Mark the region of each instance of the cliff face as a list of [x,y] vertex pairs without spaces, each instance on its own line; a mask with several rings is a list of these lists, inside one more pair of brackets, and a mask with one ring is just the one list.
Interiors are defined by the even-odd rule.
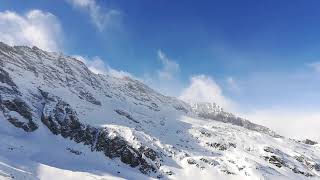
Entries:
[[[35,47],[31,48],[22,46],[12,47],[0,42],[0,133],[2,137],[0,148],[0,161],[15,165],[26,168],[29,174],[0,166],[0,176],[22,178],[20,177],[36,178],[38,170],[34,164],[49,164],[62,169],[69,169],[88,172],[88,168],[112,173],[112,177],[120,177],[132,179],[145,177],[177,179],[184,177],[190,172],[198,174],[199,178],[207,179],[211,177],[233,177],[257,179],[262,178],[287,177],[294,178],[315,177],[319,178],[320,170],[320,147],[315,143],[306,144],[285,138],[265,127],[250,122],[225,111],[214,103],[205,103],[189,104],[174,98],[161,95],[140,82],[129,78],[118,78],[106,75],[98,75],[91,72],[82,62],[75,59],[61,54],[45,52]],[[56,158],[54,163],[46,155],[51,153]],[[17,160],[12,162],[10,157],[22,157],[23,161]],[[85,162],[81,166],[77,162]],[[95,158],[101,155],[105,158]],[[86,163],[93,161],[90,165]]]

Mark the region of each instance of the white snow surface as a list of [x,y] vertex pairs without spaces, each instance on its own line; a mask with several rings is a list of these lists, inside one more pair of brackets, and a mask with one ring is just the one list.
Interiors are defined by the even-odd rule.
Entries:
[[[96,127],[104,127],[114,132],[114,136],[120,135],[133,147],[147,146],[162,154],[162,163],[158,170],[162,175],[160,179],[271,179],[320,179],[320,146],[305,144],[299,141],[284,137],[272,136],[268,133],[250,130],[243,127],[210,119],[200,118],[195,112],[194,105],[190,105],[175,98],[162,95],[138,81],[127,78],[118,78],[107,75],[100,75],[92,73],[82,62],[71,57],[60,54],[45,52],[35,47],[31,48],[23,46],[11,47],[0,43],[0,66],[9,74],[12,81],[16,84],[24,99],[32,109],[32,117],[40,127],[32,132],[26,132],[7,121],[3,114],[0,110],[0,179],[42,179],[46,180],[61,179],[153,179],[158,177],[153,175],[143,174],[138,170],[123,163],[118,159],[110,159],[100,152],[91,151],[88,146],[53,134],[41,122],[37,109],[40,102],[35,102],[32,94],[36,94],[40,89],[59,97],[69,104],[77,113],[81,122]],[[269,158],[273,156],[281,160],[281,168]],[[218,113],[224,110],[213,104],[211,110]],[[11,116],[21,119],[25,119],[15,112],[10,112]],[[1,82],[0,87],[12,88],[5,83]],[[11,98],[3,94],[0,98],[5,99]],[[71,150],[80,152],[80,154],[71,153]]]

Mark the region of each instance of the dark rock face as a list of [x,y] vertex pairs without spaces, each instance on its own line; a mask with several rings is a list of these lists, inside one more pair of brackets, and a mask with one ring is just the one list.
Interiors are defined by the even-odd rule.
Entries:
[[117,109],[113,111],[117,112],[116,113],[127,118],[128,119],[136,123],[139,123],[139,121],[135,120],[129,113],[122,110]]
[[205,158],[200,158],[200,160],[207,164],[212,165],[210,166],[214,166],[219,165],[219,161],[218,163],[216,160]]
[[92,94],[83,90],[82,90],[78,93],[80,94],[79,98],[84,99],[89,102],[95,105],[97,105],[101,106],[101,102],[97,100],[96,101],[96,97],[95,99]]
[[320,171],[320,164],[319,164],[315,161],[312,159],[308,158],[303,155],[299,155],[301,156],[295,156],[294,158],[298,161],[304,165],[310,170]]
[[211,143],[207,142],[206,144],[211,147],[221,151],[223,151],[227,150],[232,147],[232,148],[236,148],[236,144],[232,143],[225,144],[223,143]]
[[315,163],[313,166],[313,167],[316,171],[320,171],[320,164]]
[[278,167],[279,168],[283,167],[281,166],[286,166],[285,162],[283,160],[276,156],[273,155],[269,157],[267,156],[265,156],[264,159],[268,162]]
[[155,161],[159,157],[157,153],[150,148],[145,147],[141,147],[138,149],[133,148],[129,143],[120,136],[110,136],[109,130],[105,128],[97,128],[87,125],[81,124],[77,117],[77,113],[71,108],[69,104],[55,97],[45,94],[45,103],[41,120],[49,129],[53,134],[63,136],[64,138],[68,138],[78,143],[82,143],[90,146],[92,151],[100,151],[104,153],[104,155],[110,158],[119,158],[122,162],[131,166],[132,167],[138,167],[139,165],[139,169],[143,174],[148,174],[152,172],[156,172],[158,167],[148,162],[149,161]]
[[313,141],[309,139],[307,139],[303,141],[302,142],[309,145],[312,145],[319,144],[315,141]]
[[71,153],[75,154],[76,155],[80,155],[83,153],[81,151],[75,150],[71,148],[67,148],[67,150]]
[[[316,167],[317,163],[310,159],[302,155],[292,157],[287,154],[286,154],[278,149],[270,147],[266,147],[265,146],[264,151],[269,153],[273,155],[269,156],[264,156],[263,158],[268,162],[278,167],[279,168],[283,167],[288,168],[294,173],[303,175],[307,177],[311,177],[315,175],[306,171],[307,170],[311,170],[315,169],[317,172]],[[289,157],[289,159],[293,158],[302,164],[302,165],[307,168],[304,170],[300,169],[294,165],[290,164],[288,160]],[[286,158],[283,157],[288,157]]]
[[235,173],[230,171],[226,169],[222,170],[221,171],[227,174],[228,175],[237,175]]
[[[15,94],[20,95],[20,93],[17,89],[17,86],[16,85],[10,77],[8,72],[7,72],[0,67],[0,82],[8,85],[10,87],[2,86],[0,84],[0,92],[3,94],[12,94],[10,95]],[[1,60],[0,62],[1,64]]]
[[206,168],[205,165],[205,164],[209,165],[213,167],[219,165],[219,164],[220,163],[215,160],[210,158],[203,157],[197,160],[192,158],[188,158],[187,161],[188,164],[196,167],[202,170]]
[[143,153],[146,157],[154,161],[158,158],[161,158],[157,155],[159,154],[152,149],[147,147],[141,146],[139,149],[139,151]]
[[7,84],[10,86],[16,86],[15,84],[10,77],[8,73],[9,72],[4,71],[1,67],[0,70],[0,82]]
[[181,111],[185,113],[188,113],[189,112],[188,109],[187,109],[181,105],[175,105],[174,108],[179,111]]
[[299,170],[298,168],[294,167],[292,170],[293,172],[297,174],[301,174],[307,177],[312,177],[313,175],[313,174]]
[[[32,118],[32,110],[28,105],[27,103],[23,101],[20,97],[21,93],[17,90],[17,86],[16,85],[10,77],[8,73],[0,67],[0,82],[6,84],[7,86],[8,87],[0,85],[0,112],[1,110],[4,116],[10,123],[16,127],[21,128],[25,131],[27,132],[31,132],[37,129],[39,127],[34,122]],[[21,116],[21,117],[16,116],[11,112],[15,112]]]
[[211,137],[213,135],[211,133],[204,129],[201,129],[200,132],[203,136],[207,137]]
[[2,102],[1,104],[5,106],[8,110],[17,112],[18,113],[25,118],[31,121],[32,119],[32,111],[26,103],[22,100],[18,98],[16,98],[12,100],[14,101],[7,100],[3,101]]
[[188,164],[192,164],[190,165],[195,164],[196,164],[196,161],[194,159],[190,158],[188,159],[187,160]]
[[264,150],[266,152],[273,153],[277,153],[278,151],[278,150],[271,147],[265,147]]
[[[32,109],[21,99],[17,97],[15,99],[11,100],[2,100],[1,94],[0,96],[0,109],[7,120],[16,127],[21,128],[25,131],[27,132],[31,132],[37,129],[38,127],[38,125],[32,121]],[[15,112],[22,116],[25,120],[26,121],[21,121],[21,119],[10,114],[10,110],[11,111]]]

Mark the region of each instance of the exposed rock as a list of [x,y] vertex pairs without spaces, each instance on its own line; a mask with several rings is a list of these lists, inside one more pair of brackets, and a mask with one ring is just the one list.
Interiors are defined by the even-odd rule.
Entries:
[[97,100],[96,101],[96,97],[95,99],[92,94],[83,90],[82,90],[79,92],[80,96],[78,96],[82,99],[84,99],[89,102],[95,105],[97,105],[101,106],[101,102]]
[[223,169],[224,170],[220,170],[228,175],[236,175],[236,173],[229,171],[231,170]]
[[276,156],[273,155],[269,157],[268,156],[264,156],[264,159],[268,162],[278,167],[279,168],[283,167],[281,166],[286,166],[285,162],[280,158]]
[[81,151],[75,150],[71,148],[67,148],[68,151],[76,155],[80,155],[83,153]]
[[86,145],[90,145],[93,151],[102,151],[107,157],[112,158],[119,158],[122,162],[131,166],[131,167],[135,167],[139,166],[139,169],[142,173],[147,174],[158,171],[156,167],[152,164],[148,163],[146,159],[143,158],[143,154],[152,161],[155,161],[158,156],[156,152],[149,148],[145,147],[138,149],[133,148],[129,143],[119,136],[110,136],[108,129],[104,128],[101,129],[92,127],[88,125],[81,124],[78,119],[77,114],[70,106],[70,105],[63,101],[58,98],[50,98],[50,101],[47,97],[45,100],[46,102],[44,106],[43,113],[41,120],[50,130],[55,135],[61,134],[64,138],[68,138],[78,143],[83,143]]
[[[293,171],[294,173],[301,174],[307,177],[310,177],[314,175],[310,173],[300,169],[295,165],[291,165],[286,163],[286,162],[283,158],[285,157],[292,158],[292,157],[284,153],[278,149],[277,149],[270,147],[266,147],[265,146],[264,151],[275,155],[267,156],[264,157],[265,160],[274,165],[280,168],[282,167],[286,167]],[[315,168],[316,163],[312,161],[312,160],[302,155],[300,156],[295,156],[293,157],[295,159],[308,169],[311,170]],[[281,156],[282,158],[278,157]]]
[[[0,94],[0,109],[3,113],[7,120],[16,127],[21,128],[25,131],[27,132],[31,132],[37,129],[38,127],[38,125],[32,121],[32,111],[30,107],[21,99],[17,97],[12,100],[3,100]],[[10,114],[10,111],[16,112],[24,118],[27,120],[23,121],[22,121],[18,118]]]
[[10,77],[8,73],[9,72],[7,72],[0,67],[0,82],[7,84],[10,86],[16,86],[15,84]]
[[139,149],[139,151],[143,153],[146,157],[154,161],[158,158],[159,158],[159,156],[157,152],[150,148],[143,146],[142,145]]
[[265,147],[264,150],[266,152],[272,153],[276,153],[276,150],[274,148],[270,147]]
[[230,148],[230,147],[235,148],[236,148],[236,144],[232,143],[226,143],[228,144],[222,143],[211,143],[207,142],[206,144],[209,146],[214,148],[218,150],[224,151]]
[[174,108],[179,111],[181,111],[185,113],[188,113],[189,112],[187,108],[181,105],[174,105]]
[[312,145],[319,144],[315,141],[313,141],[309,139],[307,139],[303,141],[302,142],[309,145]]
[[172,171],[167,171],[164,173],[170,176],[174,174]]
[[245,119],[238,117],[231,113],[227,112],[224,111],[221,107],[214,103],[208,103],[204,102],[206,103],[196,103],[192,105],[192,109],[195,114],[201,118],[214,120],[239,126],[255,131],[262,132],[269,135],[277,138],[282,137],[268,128],[257,124],[255,124]]
[[303,155],[299,155],[301,156],[294,156],[294,158],[302,164],[306,166],[307,168],[308,166],[308,169],[312,170],[314,169],[316,171],[320,171],[320,164],[316,162],[315,161],[315,160],[308,158]]
[[201,134],[207,137],[211,137],[213,135],[211,133],[204,129],[201,129],[200,132]]
[[221,164],[215,160],[206,158],[200,158],[200,160],[207,164],[212,165],[210,166],[215,166]]
[[188,158],[187,160],[188,164],[196,164],[196,160],[192,159],[193,158]]
[[18,113],[25,118],[31,121],[32,121],[32,111],[30,107],[21,99],[20,98],[16,98],[12,100],[14,101],[8,100],[1,101],[1,104],[8,109],[8,110],[17,112]]
[[316,171],[320,171],[320,164],[316,163],[313,165],[313,167]]
[[135,120],[129,113],[123,110],[115,109],[117,110],[114,110],[116,113],[127,118],[128,119],[136,123],[139,123],[139,121]]
[[235,147],[237,147],[235,143],[229,143],[231,142],[228,143],[229,147],[237,148]]
[[294,173],[301,174],[307,177],[312,177],[313,175],[313,174],[299,170],[297,167],[294,167],[292,170]]

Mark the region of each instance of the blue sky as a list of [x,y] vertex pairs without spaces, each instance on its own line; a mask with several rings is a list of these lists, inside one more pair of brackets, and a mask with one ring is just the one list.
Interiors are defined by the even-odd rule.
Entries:
[[[318,120],[320,116],[317,109],[320,105],[320,52],[320,22],[320,0],[270,0],[266,1],[248,0],[241,1],[233,0],[220,1],[206,0],[199,1],[191,0],[178,1],[166,0],[138,0],[134,1],[122,0],[68,0],[64,1],[44,0],[30,0],[24,2],[17,0],[0,0],[0,11],[5,21],[14,27],[15,20],[6,18],[8,11],[13,12],[18,17],[22,18],[20,24],[36,20],[28,12],[35,10],[39,10],[36,26],[42,27],[41,31],[49,41],[57,42],[53,45],[39,44],[37,36],[31,40],[27,38],[23,40],[18,39],[12,40],[11,44],[22,44],[42,46],[50,50],[57,50],[70,55],[80,55],[85,58],[88,65],[102,71],[113,71],[128,74],[145,82],[152,87],[168,95],[188,97],[184,92],[191,92],[195,95],[200,94],[209,100],[214,100],[247,117],[261,119],[260,122],[271,125],[280,121],[277,115],[289,120],[298,117],[308,120],[308,115],[313,114],[313,122],[320,124]],[[5,36],[7,32],[10,38],[10,31],[6,30],[7,24],[3,23],[0,37],[1,41],[6,41]],[[191,89],[196,83],[203,88],[200,93],[197,88]],[[274,119],[265,123],[264,119]],[[55,24],[54,30],[49,28]]]

